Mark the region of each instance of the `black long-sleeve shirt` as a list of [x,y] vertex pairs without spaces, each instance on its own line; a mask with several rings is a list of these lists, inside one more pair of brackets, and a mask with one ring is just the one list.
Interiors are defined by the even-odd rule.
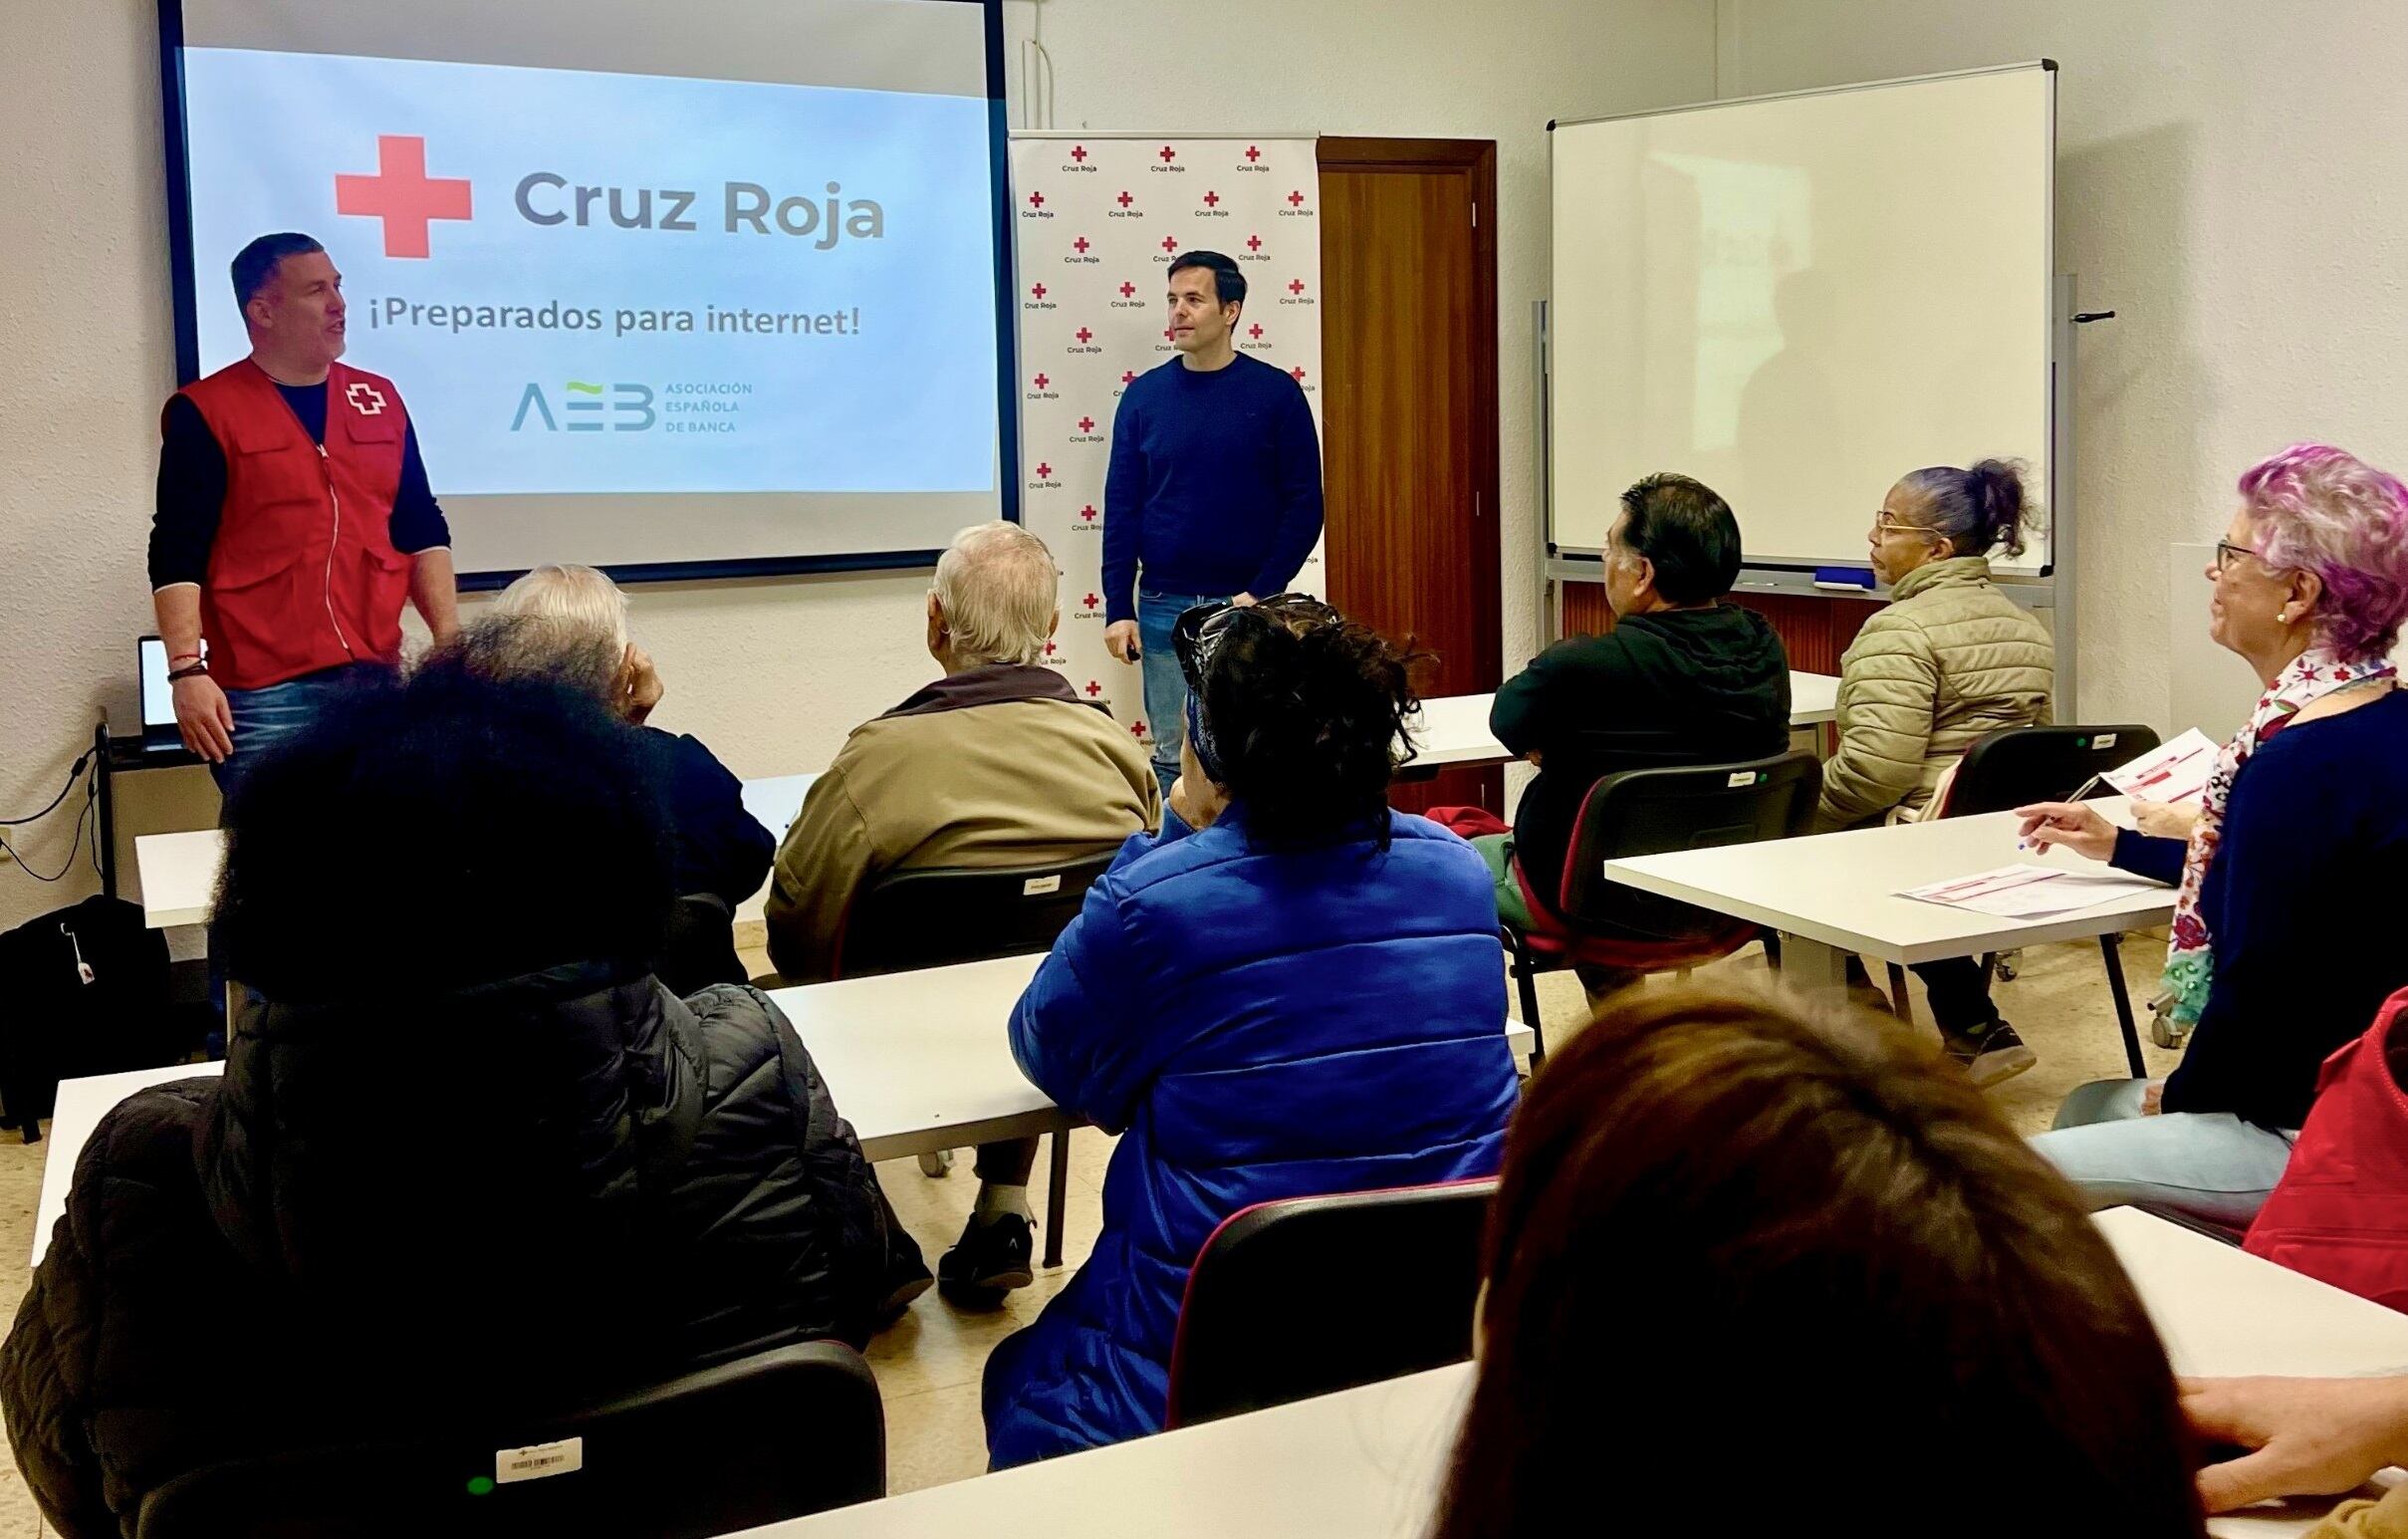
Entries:
[[[148,547],[148,571],[153,590],[177,584],[204,582],[229,483],[226,456],[194,403],[180,394],[169,401],[165,415],[153,526]],[[450,545],[448,523],[432,494],[412,424],[406,431],[402,471],[388,527],[394,549],[407,555]],[[276,385],[313,441],[323,445],[327,416],[327,383],[310,385]]]

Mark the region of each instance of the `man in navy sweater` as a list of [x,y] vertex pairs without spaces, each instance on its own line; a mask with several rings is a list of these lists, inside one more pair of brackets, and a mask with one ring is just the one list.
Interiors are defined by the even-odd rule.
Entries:
[[1104,504],[1102,571],[1108,651],[1118,661],[1142,661],[1146,716],[1153,738],[1153,764],[1166,796],[1178,774],[1186,691],[1170,639],[1179,614],[1197,604],[1225,600],[1244,605],[1285,590],[1320,539],[1323,517],[1321,458],[1315,426],[1299,382],[1279,368],[1237,353],[1233,338],[1246,295],[1246,280],[1229,256],[1198,249],[1179,254],[1168,269],[1168,327],[1179,357],[1143,375],[1124,390],[1115,416]]

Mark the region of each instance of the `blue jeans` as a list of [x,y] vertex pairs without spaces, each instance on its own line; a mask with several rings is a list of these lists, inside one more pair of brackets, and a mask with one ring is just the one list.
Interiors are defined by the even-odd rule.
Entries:
[[1165,800],[1179,773],[1181,747],[1184,739],[1187,689],[1175,652],[1171,636],[1178,617],[1196,605],[1225,601],[1226,595],[1166,594],[1139,586],[1137,600],[1144,705],[1153,741],[1152,761]]
[[2098,1206],[2149,1202],[2230,1227],[2247,1226],[2282,1176],[2297,1132],[2272,1132],[2225,1113],[2175,1113],[2143,1117],[2140,1108],[2146,1080],[2096,1081],[2077,1088],[2066,1100],[2051,1131],[2031,1142]]
[[351,663],[305,674],[283,682],[254,689],[227,689],[225,693],[233,722],[232,753],[224,762],[209,767],[222,799],[229,802],[241,785],[265,758],[305,730],[330,703],[347,692],[391,678],[391,670],[376,663]]

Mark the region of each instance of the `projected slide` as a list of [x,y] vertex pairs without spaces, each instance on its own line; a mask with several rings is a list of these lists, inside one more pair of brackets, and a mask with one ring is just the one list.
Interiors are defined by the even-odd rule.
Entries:
[[[306,47],[214,46],[274,40],[295,11],[243,0],[188,0],[181,84],[196,365],[205,374],[245,355],[249,346],[224,276],[233,253],[259,233],[296,228],[322,239],[346,281],[349,362],[394,379],[403,392],[467,569],[506,570],[544,560],[685,564],[935,549],[961,524],[1004,513],[996,190],[978,7],[916,0],[806,0],[781,13],[796,36],[761,40],[750,58],[597,61],[590,44],[555,62],[526,38],[470,61],[433,26],[423,45],[311,36]],[[815,12],[842,15],[851,50],[843,69],[821,67],[805,45]],[[933,82],[913,29],[943,28],[956,79]],[[790,59],[811,82],[759,78],[765,59]]]

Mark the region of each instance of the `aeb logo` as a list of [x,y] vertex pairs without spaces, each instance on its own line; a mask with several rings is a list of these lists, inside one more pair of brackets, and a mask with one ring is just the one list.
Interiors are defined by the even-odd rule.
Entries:
[[[423,260],[431,254],[431,225],[436,221],[472,219],[474,194],[468,177],[428,176],[423,135],[378,134],[376,173],[340,173],[334,178],[338,214],[380,219],[385,257]],[[536,169],[517,179],[511,204],[525,223],[541,227],[601,228],[681,233],[698,232],[698,190],[575,183],[558,172]],[[781,196],[755,181],[725,181],[716,210],[719,234],[779,234],[812,240],[814,250],[830,250],[843,238],[883,239],[883,206],[867,198],[843,199],[840,182],[825,182],[825,195]]]
[[600,384],[572,380],[564,383],[558,414],[540,382],[529,382],[522,392],[510,428],[513,433],[526,430],[531,418],[540,422],[543,431],[598,432],[629,432],[651,430],[657,423],[652,386],[634,383]]

